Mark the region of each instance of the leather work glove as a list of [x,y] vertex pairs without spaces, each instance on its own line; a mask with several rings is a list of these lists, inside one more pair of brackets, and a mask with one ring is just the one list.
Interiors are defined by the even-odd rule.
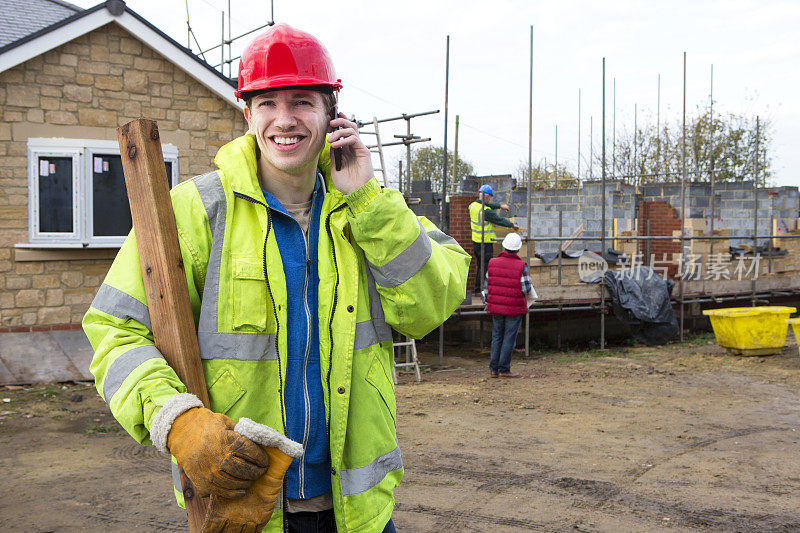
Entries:
[[184,412],[175,419],[167,436],[167,447],[192,482],[201,496],[213,495],[228,498],[238,498],[244,496],[246,489],[266,472],[269,461],[268,454],[259,446],[249,439],[234,431],[234,422],[224,414],[215,413],[203,407],[195,407]]
[[302,445],[290,440],[273,429],[243,417],[234,429],[257,443],[269,457],[269,465],[265,474],[250,485],[243,497],[229,498],[212,495],[207,515],[202,528],[202,533],[259,533],[269,521],[282,490],[284,476],[293,459],[301,456],[303,452]]

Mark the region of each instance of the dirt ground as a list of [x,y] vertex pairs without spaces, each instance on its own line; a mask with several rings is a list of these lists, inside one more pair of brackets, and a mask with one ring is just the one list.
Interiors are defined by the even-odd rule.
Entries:
[[[739,357],[726,354],[708,335],[698,335],[684,343],[655,348],[640,346],[618,347],[605,351],[540,352],[528,359],[516,354],[512,367],[525,375],[521,380],[488,379],[487,354],[473,349],[450,347],[441,368],[434,353],[422,353],[423,364],[431,365],[417,384],[410,374],[402,374],[397,388],[399,439],[404,456],[406,476],[398,491],[394,520],[400,532],[606,531],[707,530],[724,531],[800,531],[800,433],[800,357],[790,334],[790,344],[779,356]],[[186,517],[173,501],[168,460],[150,447],[141,447],[118,427],[91,386],[72,383],[0,390],[0,531],[185,531]]]

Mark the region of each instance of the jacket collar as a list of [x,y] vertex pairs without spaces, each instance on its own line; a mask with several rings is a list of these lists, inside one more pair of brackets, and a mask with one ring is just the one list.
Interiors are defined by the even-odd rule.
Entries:
[[[221,147],[214,159],[215,165],[220,169],[234,191],[260,200],[264,198],[262,190],[258,181],[258,161],[259,153],[255,137],[249,132]],[[318,167],[323,176],[325,195],[332,195],[332,208],[340,205],[344,200],[343,194],[333,185],[330,175],[331,162],[330,157],[330,144],[326,142],[321,152]]]

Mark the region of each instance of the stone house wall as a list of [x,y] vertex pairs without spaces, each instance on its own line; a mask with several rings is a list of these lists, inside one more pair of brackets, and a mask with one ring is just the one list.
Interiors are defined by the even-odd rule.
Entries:
[[116,140],[116,127],[139,117],[157,120],[163,142],[178,146],[180,181],[213,169],[213,159],[219,147],[246,131],[246,124],[240,111],[115,24],[109,24],[0,74],[0,332],[77,329],[117,250],[96,248],[35,250],[15,248],[15,244],[28,242],[28,212],[27,143],[29,137],[53,137]]

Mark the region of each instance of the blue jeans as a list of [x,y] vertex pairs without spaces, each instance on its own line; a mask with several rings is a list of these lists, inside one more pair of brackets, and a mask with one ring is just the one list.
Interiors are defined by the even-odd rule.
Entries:
[[491,351],[490,370],[493,372],[506,373],[510,373],[510,364],[513,350],[516,345],[516,340],[522,319],[523,314],[507,316],[505,315],[492,315],[493,321]]
[[[335,533],[336,529],[333,508],[325,511],[313,512],[286,513],[287,533]],[[396,533],[395,526],[390,518],[382,533]]]

